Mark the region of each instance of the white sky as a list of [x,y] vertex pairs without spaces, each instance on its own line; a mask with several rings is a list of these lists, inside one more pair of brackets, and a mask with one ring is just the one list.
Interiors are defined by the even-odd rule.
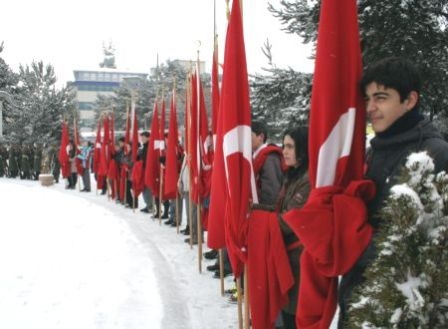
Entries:
[[[0,42],[4,41],[4,50],[0,55],[13,70],[17,71],[19,64],[28,65],[34,60],[54,65],[59,85],[73,79],[73,70],[80,69],[98,68],[103,58],[103,43],[112,42],[116,50],[116,63],[119,69],[146,72],[152,67],[156,66],[157,52],[161,63],[169,59],[197,59],[198,40],[200,40],[200,59],[207,61],[206,70],[210,71],[213,37],[213,0],[129,0],[125,1],[109,0],[84,0],[72,1],[48,0],[13,0],[2,5],[2,16],[0,20]],[[267,60],[261,52],[261,48],[268,37],[272,46],[273,62],[280,67],[290,66],[299,71],[312,72],[314,63],[306,58],[311,54],[311,45],[304,46],[298,36],[287,34],[281,30],[281,25],[267,10],[268,0],[243,0],[243,9],[247,60],[250,73],[260,72],[260,68],[267,65]],[[219,37],[220,61],[222,61],[227,21],[226,20],[225,0],[217,0],[217,29]],[[272,4],[277,4],[278,0],[271,0]]]

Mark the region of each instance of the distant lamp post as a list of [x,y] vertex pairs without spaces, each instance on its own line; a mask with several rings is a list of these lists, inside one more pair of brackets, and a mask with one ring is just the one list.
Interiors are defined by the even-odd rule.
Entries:
[[9,93],[0,90],[0,140],[3,140],[3,105],[5,101],[8,103],[12,104],[13,103],[11,97],[11,96]]

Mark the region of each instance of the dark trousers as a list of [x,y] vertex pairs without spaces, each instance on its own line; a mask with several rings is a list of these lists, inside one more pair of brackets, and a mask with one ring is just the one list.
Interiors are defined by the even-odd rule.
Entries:
[[283,328],[286,329],[296,329],[295,315],[294,314],[290,314],[282,311],[283,324]]
[[77,181],[77,173],[75,172],[76,173],[71,173],[68,178],[68,188],[70,188],[74,189],[76,187]]

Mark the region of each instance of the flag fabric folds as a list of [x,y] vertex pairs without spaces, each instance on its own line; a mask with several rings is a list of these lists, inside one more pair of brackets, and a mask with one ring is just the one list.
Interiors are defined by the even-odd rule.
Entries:
[[62,121],[61,140],[60,147],[59,151],[58,158],[60,165],[62,177],[65,178],[69,177],[70,173],[70,167],[69,158],[67,152],[67,147],[69,143],[69,135],[68,126],[66,121]]
[[178,159],[178,155],[177,153],[179,140],[178,137],[178,133],[176,107],[176,97],[174,89],[173,93],[170,106],[170,110],[169,125],[167,145],[166,160],[165,180],[164,191],[164,197],[167,199],[175,199],[177,196],[177,183],[179,176]]
[[371,182],[362,181],[365,145],[365,112],[363,100],[358,89],[358,83],[362,68],[357,16],[356,0],[323,0],[320,15],[315,68],[311,103],[309,149],[310,161],[309,171],[312,189],[308,202],[302,209],[289,211],[284,218],[298,236],[305,249],[301,257],[301,272],[296,323],[299,328],[329,328],[336,309],[338,276],[344,273],[351,267],[370,241],[372,230],[368,224],[364,200],[372,196],[374,188]]
[[148,143],[148,147],[146,163],[145,178],[145,185],[152,191],[153,195],[158,196],[159,194],[159,169],[160,165],[159,158],[160,155],[159,150],[160,149],[159,124],[158,110],[157,101],[155,101],[153,112],[151,127],[151,132],[150,137]]
[[[215,195],[211,197],[211,206],[216,206],[220,209],[225,209],[224,225],[226,245],[233,272],[236,277],[241,275],[243,268],[243,263],[247,257],[246,249],[249,207],[251,199],[256,201],[256,191],[250,188],[256,184],[250,184],[253,180],[251,139],[251,118],[249,96],[249,90],[243,30],[241,11],[239,1],[235,0],[233,4],[226,37],[220,107],[213,177],[213,184],[219,183],[224,180],[225,192],[221,196]],[[213,236],[220,225],[213,227],[214,232],[208,231]]]

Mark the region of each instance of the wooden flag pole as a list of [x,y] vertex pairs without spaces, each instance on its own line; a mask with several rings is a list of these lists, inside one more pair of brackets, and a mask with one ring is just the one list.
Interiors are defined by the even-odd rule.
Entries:
[[182,199],[181,199],[178,191],[176,191],[176,202],[175,200],[176,208],[175,218],[176,228],[176,233],[179,234],[179,224],[180,220],[179,219],[180,215],[179,206],[180,202],[182,202]]
[[159,219],[159,225],[161,225],[162,209],[163,204],[162,200],[163,192],[163,175],[164,169],[162,165],[160,163],[160,176],[159,193],[159,213],[158,211]]
[[223,249],[219,249],[218,254],[219,267],[220,275],[220,282],[221,296],[224,296],[225,292],[224,281],[224,269],[223,271],[224,266]]
[[202,208],[201,204],[198,204],[197,211],[197,233],[198,253],[198,267],[199,273],[202,273],[202,233],[201,214]]
[[[199,273],[202,273],[202,218],[201,214],[202,210],[202,203],[201,205],[202,200],[200,195],[198,196],[199,202],[198,201],[197,220],[197,231],[198,253],[198,265]],[[199,48],[197,51],[197,96],[196,94],[197,100],[197,110],[196,108],[197,114],[196,116],[197,120],[197,135],[198,133],[197,143],[201,143],[200,136],[200,131],[201,113],[200,108],[201,104],[200,97],[200,87],[201,83],[200,78],[200,65]],[[198,180],[201,180],[202,170],[202,156],[201,152],[202,148],[199,148],[199,152],[198,167]],[[199,44],[200,47],[200,41]]]
[[242,295],[241,280],[241,276],[236,279],[237,297],[237,302],[238,308],[237,306],[238,318],[238,327],[239,329],[243,329],[243,319],[242,302],[241,293]]
[[250,327],[250,319],[249,300],[249,296],[248,277],[248,267],[246,263],[244,271],[244,288],[243,292],[244,306],[244,319],[245,329],[249,329]]

